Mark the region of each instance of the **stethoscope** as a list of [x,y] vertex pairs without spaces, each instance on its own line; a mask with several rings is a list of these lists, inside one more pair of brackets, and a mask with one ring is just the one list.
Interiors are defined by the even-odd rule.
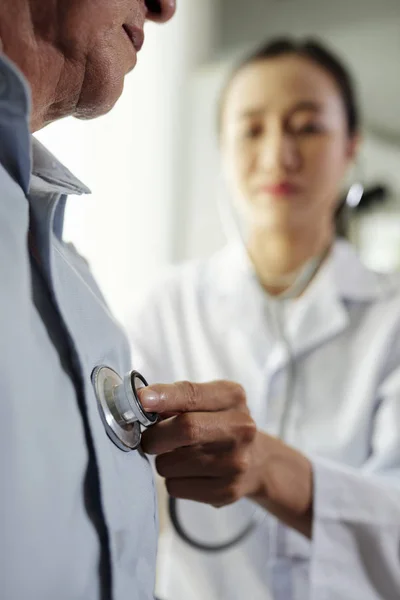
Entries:
[[[106,366],[99,366],[92,372],[92,380],[102,421],[109,438],[122,451],[129,452],[139,448],[143,429],[157,425],[159,417],[157,413],[149,413],[145,411],[140,401],[138,393],[141,388],[149,386],[146,380],[138,371],[131,371],[121,378],[115,370]],[[287,291],[280,295],[275,299],[270,298],[266,305],[266,317],[275,324],[275,333],[284,347],[287,357],[287,374],[285,390],[285,398],[279,426],[278,437],[285,440],[288,422],[293,400],[296,362],[284,326],[284,307],[285,301],[298,297],[308,286],[328,254],[329,249],[321,255],[310,260],[303,268]],[[240,533],[224,543],[206,544],[195,539],[185,530],[178,512],[178,501],[170,496],[168,505],[171,524],[180,539],[194,549],[208,553],[218,553],[232,549],[249,537],[261,521],[257,516],[252,517]],[[364,191],[362,185],[356,184],[350,188],[346,203],[351,207],[356,206],[360,201]],[[228,214],[231,225],[247,250],[232,213]],[[277,544],[279,540],[275,539],[272,543]]]
[[[277,437],[284,441],[287,437],[287,433],[294,396],[294,387],[296,376],[296,361],[285,328],[285,303],[301,295],[311,282],[329,253],[330,247],[324,253],[309,260],[303,267],[285,292],[274,297],[269,296],[265,305],[266,317],[270,324],[276,338],[280,340],[287,358],[287,364],[283,406],[279,421]],[[171,523],[180,539],[193,548],[206,553],[217,553],[227,551],[237,546],[250,536],[264,520],[264,516],[256,512],[239,534],[223,543],[207,544],[194,539],[184,528],[178,512],[178,503],[176,499],[170,497],[168,505]],[[234,213],[232,204],[223,195],[219,200],[218,205],[221,221],[228,239],[233,237],[241,243],[244,252],[247,253],[247,248],[242,231]],[[358,206],[364,194],[364,186],[357,182],[350,186],[345,203],[350,210]],[[277,548],[279,543],[277,527],[274,528],[270,541],[271,549]]]
[[[277,437],[285,441],[294,395],[295,371],[296,365],[292,350],[285,330],[284,317],[285,301],[298,297],[306,288],[313,278],[328,254],[329,249],[321,255],[310,260],[301,271],[294,282],[287,291],[275,298],[270,297],[265,305],[265,316],[274,330],[274,336],[281,341],[287,360],[287,375],[285,383],[284,397],[282,414],[280,416]],[[191,547],[205,553],[221,553],[232,549],[240,544],[251,535],[264,520],[264,515],[256,511],[249,521],[238,534],[225,542],[213,544],[207,544],[194,539],[184,528],[178,512],[178,501],[174,498],[170,497],[168,501],[169,514],[172,526],[179,538]],[[271,548],[276,547],[278,543],[276,527],[271,536],[270,542]]]
[[147,428],[157,424],[159,414],[146,412],[141,404],[138,393],[141,388],[149,386],[146,380],[138,371],[131,371],[122,378],[116,371],[107,366],[97,366],[92,373],[92,381],[98,404],[100,415],[107,434],[113,443],[122,451],[129,452],[138,449],[141,443],[142,427]]
[[[114,370],[107,366],[99,366],[92,372],[92,380],[101,418],[107,434],[111,441],[122,451],[129,452],[138,449],[141,443],[142,429],[156,425],[159,419],[158,413],[146,413],[141,403],[138,393],[140,389],[149,385],[144,377],[138,372],[133,370],[122,377]],[[305,267],[293,286],[272,305],[266,305],[266,316],[276,324],[276,334],[281,340],[287,353],[288,363],[284,406],[280,421],[278,437],[284,440],[293,394],[293,388],[295,373],[295,362],[284,330],[283,315],[280,311],[283,300],[295,297],[305,288],[314,276],[326,255],[311,260]],[[208,544],[198,541],[185,530],[178,512],[178,501],[174,498],[170,497],[168,501],[169,514],[171,523],[176,533],[181,540],[196,550],[208,553],[217,553],[226,551],[238,545],[248,537],[259,525],[261,517],[253,516],[239,534],[225,542],[214,544]]]
[[[106,432],[111,441],[122,451],[127,452],[137,450],[140,446],[143,428],[153,427],[159,420],[158,413],[149,413],[144,410],[138,394],[139,390],[149,385],[146,379],[137,371],[130,371],[122,378],[115,370],[107,366],[97,366],[92,373],[92,381],[98,405],[99,412]],[[171,522],[178,536],[185,542],[198,550],[209,552],[218,552],[226,550],[238,544],[249,535],[256,525],[253,521],[236,537],[225,544],[211,545],[202,544],[191,537],[182,526],[178,513],[176,499],[169,497],[169,510]]]
[[[92,373],[92,381],[102,422],[109,438],[119,449],[125,452],[130,452],[139,448],[141,441],[142,429],[154,426],[158,421],[158,414],[146,412],[141,403],[138,392],[141,388],[149,386],[146,380],[138,371],[131,371],[122,378],[116,371],[107,366],[97,366]],[[227,543],[213,546],[202,544],[191,538],[182,525],[178,514],[176,498],[169,498],[169,510],[171,522],[178,536],[189,545],[199,550],[210,552],[222,551],[238,544],[250,534],[257,523],[253,522],[236,537]]]

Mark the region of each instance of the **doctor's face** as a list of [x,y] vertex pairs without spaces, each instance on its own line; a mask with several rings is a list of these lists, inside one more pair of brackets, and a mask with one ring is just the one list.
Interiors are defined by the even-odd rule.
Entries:
[[308,59],[293,54],[255,62],[244,67],[234,78],[227,91],[223,110],[221,138],[225,175],[231,190],[244,213],[248,224],[276,231],[295,230],[325,221],[333,223],[344,176],[354,155],[356,142],[349,135],[344,103],[336,82],[328,72]]

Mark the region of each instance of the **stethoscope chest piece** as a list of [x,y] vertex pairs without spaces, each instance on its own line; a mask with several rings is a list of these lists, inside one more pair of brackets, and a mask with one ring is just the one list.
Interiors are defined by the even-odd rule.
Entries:
[[148,383],[140,373],[132,371],[122,379],[116,371],[106,366],[100,366],[95,368],[92,374],[92,380],[98,404],[100,415],[107,433],[112,442],[121,450],[127,452],[137,449],[141,441],[141,426],[150,427],[158,421],[158,414],[145,412],[139,400],[137,392],[142,387],[147,387]]

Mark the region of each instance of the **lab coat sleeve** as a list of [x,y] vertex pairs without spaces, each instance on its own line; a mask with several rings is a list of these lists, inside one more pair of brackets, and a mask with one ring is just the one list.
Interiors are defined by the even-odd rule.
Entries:
[[371,443],[371,456],[361,470],[347,468],[325,460],[313,460],[314,480],[314,514],[310,572],[310,600],[400,600],[400,371],[396,370],[385,382],[378,393],[381,399],[376,412]]

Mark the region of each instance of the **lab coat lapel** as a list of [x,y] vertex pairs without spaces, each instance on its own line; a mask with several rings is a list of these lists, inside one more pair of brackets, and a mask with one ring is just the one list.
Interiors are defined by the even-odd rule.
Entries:
[[[347,311],[333,280],[330,264],[319,275],[318,280],[314,281],[312,286],[305,295],[294,304],[285,325],[286,334],[294,358],[298,358],[310,351],[315,349],[338,335],[346,329],[349,321]],[[271,354],[269,361],[269,370],[273,372],[287,365],[288,357],[284,345],[280,342]]]
[[[243,354],[248,353],[256,360],[260,368],[266,368],[271,376],[285,366],[288,361],[287,351],[282,340],[277,339],[269,327],[267,313],[267,296],[260,286],[250,263],[241,249],[235,248],[230,251],[220,269],[219,285],[225,299],[225,318],[231,338],[237,349],[240,345]],[[346,310],[340,298],[340,293],[336,288],[333,264],[336,259],[334,252],[322,268],[305,294],[293,303],[288,321],[285,325],[285,329],[293,355],[298,356],[321,344],[341,332],[346,326],[348,322]],[[232,323],[237,324],[233,328]]]
[[[359,302],[375,300],[389,291],[382,287],[384,279],[364,267],[350,244],[342,240],[336,242],[330,255],[302,297],[293,302],[285,327],[293,357],[298,358],[319,347],[344,331],[349,323],[347,304],[355,301]],[[265,364],[270,376],[285,367],[288,361],[287,351],[283,342],[275,340],[268,329],[266,314],[266,296],[257,281],[250,262],[241,247],[231,247],[219,264],[219,285],[224,301],[224,312],[228,330],[232,332],[237,344],[241,344],[243,353],[249,352],[260,366]]]
[[[293,303],[292,309],[286,323],[286,330],[292,354],[296,359],[317,348],[343,332],[349,324],[348,305],[354,302],[370,302],[391,293],[395,287],[395,282],[390,283],[379,275],[368,270],[361,262],[352,246],[347,242],[341,240],[336,242],[332,252],[309,287],[303,295]],[[287,364],[288,357],[283,344],[277,344],[270,356],[268,362],[268,367],[271,373],[276,372]]]
[[223,250],[217,260],[213,264],[210,280],[217,294],[218,304],[215,314],[219,323],[215,326],[226,333],[226,343],[243,364],[257,364],[258,368],[265,363],[267,353],[271,349],[272,339],[268,333],[265,316],[265,295],[258,282],[249,260],[242,246],[238,244],[232,244]]

